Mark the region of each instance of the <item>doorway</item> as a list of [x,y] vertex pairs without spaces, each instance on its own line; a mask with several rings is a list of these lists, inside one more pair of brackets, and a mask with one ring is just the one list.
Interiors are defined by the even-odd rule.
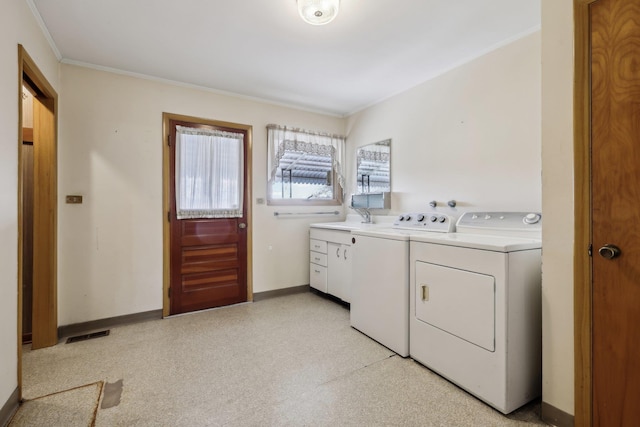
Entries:
[[640,110],[640,56],[637,46],[640,42],[640,2],[625,0],[575,0],[576,19],[575,112],[575,193],[576,197],[575,288],[575,424],[583,426],[635,425],[640,417],[640,407],[636,404],[640,399],[640,330],[637,326],[640,321],[640,248],[635,231],[640,220],[640,126],[638,120]]
[[[32,348],[37,349],[52,346],[57,343],[57,254],[56,250],[57,208],[57,94],[22,46],[18,44],[19,83],[18,108],[19,127],[18,138],[18,192],[19,198],[18,211],[18,383],[21,390],[22,366],[23,313],[25,301],[30,305],[27,310],[31,309],[31,332]],[[25,125],[23,87],[29,87],[32,96],[31,127]],[[25,298],[23,288],[26,274],[27,283],[31,282],[31,295]],[[25,140],[31,140],[31,144],[24,144]]]
[[165,141],[164,158],[164,203],[165,207],[164,248],[164,292],[163,315],[167,316],[243,302],[251,300],[251,222],[250,218],[251,184],[251,126],[175,115],[165,113],[163,117]]

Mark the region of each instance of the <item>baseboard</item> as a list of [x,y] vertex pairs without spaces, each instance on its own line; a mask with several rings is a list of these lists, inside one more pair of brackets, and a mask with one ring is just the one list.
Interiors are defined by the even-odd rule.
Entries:
[[567,413],[543,401],[541,404],[541,417],[543,421],[557,427],[574,427],[574,416]]
[[17,387],[5,403],[0,410],[0,426],[7,426],[9,422],[18,408],[19,404],[19,390]]
[[102,319],[86,322],[67,325],[58,327],[58,337],[60,338],[84,334],[97,330],[107,329],[107,328],[129,324],[138,323],[150,320],[162,319],[162,309],[150,311]]
[[256,293],[253,294],[253,301],[256,302],[267,299],[272,298],[289,295],[301,293],[309,292],[311,286],[307,285],[298,286],[268,291]]

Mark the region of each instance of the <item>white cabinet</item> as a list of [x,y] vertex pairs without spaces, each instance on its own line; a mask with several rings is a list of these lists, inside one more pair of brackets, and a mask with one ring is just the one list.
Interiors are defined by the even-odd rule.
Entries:
[[349,231],[332,230],[312,227],[310,231],[310,286],[318,290],[336,297],[346,302],[350,302],[351,272],[351,259],[350,255],[351,241],[351,235]]

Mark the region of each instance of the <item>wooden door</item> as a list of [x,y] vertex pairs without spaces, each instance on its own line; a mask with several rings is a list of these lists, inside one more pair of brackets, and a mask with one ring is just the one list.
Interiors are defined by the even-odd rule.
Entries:
[[57,330],[57,258],[56,254],[57,204],[57,184],[56,173],[57,155],[55,121],[55,115],[53,107],[45,104],[47,99],[41,100],[40,97],[34,97],[33,157],[34,184],[33,199],[33,292],[32,341],[32,349],[38,349],[55,345],[58,341]]
[[249,132],[246,128],[236,128],[229,126],[222,126],[193,121],[169,120],[170,144],[169,188],[170,196],[170,286],[169,290],[170,314],[176,314],[233,304],[247,301],[248,287],[247,279],[248,231],[247,211],[248,203],[247,164],[245,160],[243,174],[244,196],[242,217],[206,219],[178,219],[176,211],[176,125],[199,129],[214,129],[243,135],[243,143],[244,159],[247,159]]
[[640,0],[600,0],[591,4],[591,118],[592,156],[591,210],[593,254],[592,263],[592,412],[593,426],[636,426],[640,421]]

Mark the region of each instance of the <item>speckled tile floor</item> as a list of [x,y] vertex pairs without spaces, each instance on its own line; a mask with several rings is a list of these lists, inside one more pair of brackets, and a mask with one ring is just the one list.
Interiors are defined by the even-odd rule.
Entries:
[[101,380],[112,384],[122,379],[123,385],[119,405],[97,411],[96,426],[504,426],[545,425],[539,418],[539,404],[530,404],[506,417],[410,359],[404,359],[350,327],[348,310],[342,306],[312,293],[304,293],[160,320],[113,328],[107,337],[31,351],[25,347],[23,358],[23,390],[25,398],[29,399]]

